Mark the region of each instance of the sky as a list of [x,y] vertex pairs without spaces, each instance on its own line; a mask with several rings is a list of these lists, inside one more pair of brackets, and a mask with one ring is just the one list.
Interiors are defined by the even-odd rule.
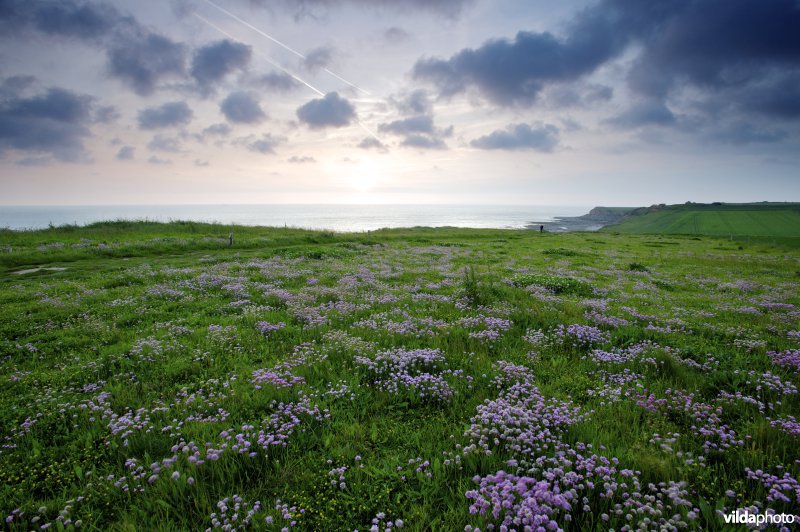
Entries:
[[800,201],[800,0],[335,0],[0,0],[0,205],[345,203],[350,204],[643,205],[686,202]]

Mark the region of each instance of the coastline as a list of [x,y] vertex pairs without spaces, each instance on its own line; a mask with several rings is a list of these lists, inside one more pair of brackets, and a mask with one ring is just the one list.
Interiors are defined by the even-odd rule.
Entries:
[[544,225],[544,232],[559,233],[581,231],[597,231],[606,226],[614,224],[621,220],[632,209],[622,208],[595,207],[588,213],[584,215],[571,217],[567,216],[558,216],[549,221],[532,221],[526,227],[532,230],[538,230]]
[[540,226],[544,226],[544,232],[559,233],[581,231],[597,231],[608,224],[599,224],[584,220],[580,217],[556,217],[555,219],[547,222],[543,221],[539,222],[531,222],[526,228],[533,230],[539,230]]

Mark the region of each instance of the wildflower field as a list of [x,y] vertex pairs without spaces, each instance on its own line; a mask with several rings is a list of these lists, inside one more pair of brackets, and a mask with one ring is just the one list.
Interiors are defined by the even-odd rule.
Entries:
[[791,244],[694,237],[422,228],[349,234],[237,227],[230,247],[227,227],[199,224],[109,223],[32,232],[0,232],[0,511],[9,529],[168,530],[487,530],[730,529],[721,515],[746,507],[757,513],[800,513],[800,248]]

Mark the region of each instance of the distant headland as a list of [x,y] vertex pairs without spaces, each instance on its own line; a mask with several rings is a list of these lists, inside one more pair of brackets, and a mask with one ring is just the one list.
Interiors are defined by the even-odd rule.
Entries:
[[646,207],[595,207],[587,214],[575,217],[558,217],[548,222],[532,222],[527,227],[538,230],[542,225],[547,232],[591,231],[648,234],[680,234],[722,236],[745,236],[800,237],[800,202],[788,202],[725,203],[721,202],[705,203],[688,202],[683,204],[657,204]]
[[550,221],[535,221],[527,226],[531,229],[539,229],[542,225],[549,232],[593,231],[597,231],[606,226],[615,224],[631,213],[640,209],[639,207],[607,207],[599,206],[593,208],[585,215],[574,217],[556,217]]

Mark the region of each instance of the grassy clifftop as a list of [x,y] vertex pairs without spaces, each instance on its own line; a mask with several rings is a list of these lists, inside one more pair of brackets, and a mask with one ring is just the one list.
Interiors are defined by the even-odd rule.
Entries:
[[604,231],[611,232],[644,234],[680,234],[725,236],[800,237],[800,203],[766,203],[732,204],[719,203],[707,204],[657,205],[632,211],[617,224],[605,227]]
[[0,233],[0,515],[9,530],[334,530],[446,531],[532,527],[538,523],[565,530],[644,528],[729,530],[716,510],[759,506],[779,513],[794,511],[800,501],[800,463],[796,462],[800,424],[800,275],[797,250],[711,237],[416,228],[345,234],[274,228],[232,228],[228,226],[113,222],[86,227]]

